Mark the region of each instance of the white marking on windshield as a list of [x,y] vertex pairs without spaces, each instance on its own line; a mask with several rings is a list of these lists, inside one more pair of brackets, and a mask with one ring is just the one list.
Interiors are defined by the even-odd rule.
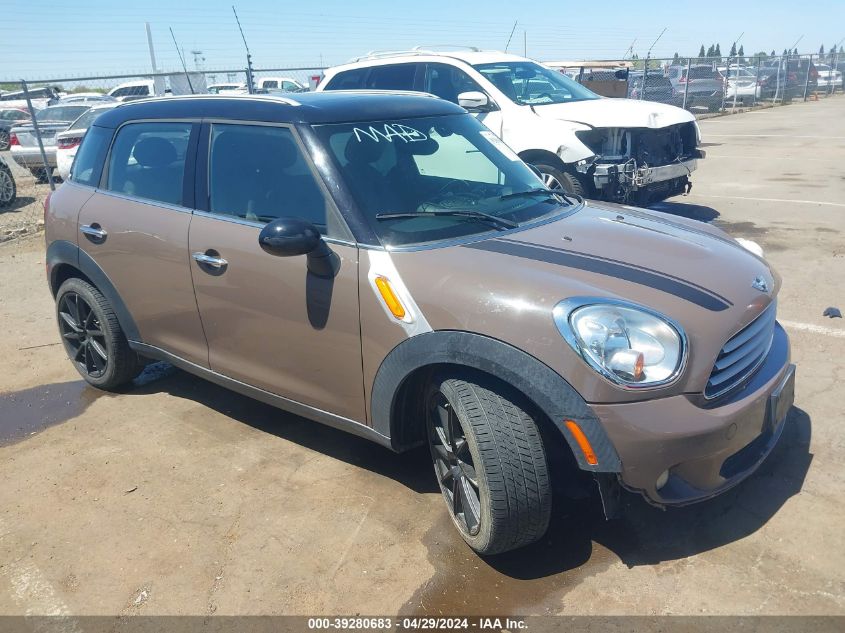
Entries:
[[382,130],[370,125],[368,130],[356,127],[352,129],[358,142],[362,142],[362,136],[371,140],[377,143],[384,140],[392,143],[397,138],[406,143],[413,142],[418,142],[428,140],[428,136],[424,133],[414,128],[400,124],[393,124],[385,123]]

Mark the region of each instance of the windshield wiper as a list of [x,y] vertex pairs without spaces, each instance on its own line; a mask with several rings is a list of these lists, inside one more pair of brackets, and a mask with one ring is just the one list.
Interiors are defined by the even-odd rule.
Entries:
[[481,221],[492,224],[501,229],[505,229],[518,228],[519,224],[510,220],[482,212],[473,210],[467,210],[433,209],[428,211],[418,212],[404,212],[380,213],[375,215],[375,219],[380,220],[384,220],[404,218],[419,218],[437,216],[459,217]]
[[549,197],[553,197],[559,201],[562,201],[570,205],[574,204],[565,192],[544,188],[534,188],[529,190],[514,192],[502,195],[498,199],[503,200],[519,197],[534,195],[544,194]]

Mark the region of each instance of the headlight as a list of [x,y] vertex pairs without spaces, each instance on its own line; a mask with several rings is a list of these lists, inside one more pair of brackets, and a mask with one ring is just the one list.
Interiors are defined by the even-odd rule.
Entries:
[[561,301],[554,309],[553,315],[558,328],[565,339],[593,369],[613,382],[627,388],[652,388],[670,383],[679,376],[686,362],[687,346],[682,328],[667,318],[640,306],[601,298],[578,298]]

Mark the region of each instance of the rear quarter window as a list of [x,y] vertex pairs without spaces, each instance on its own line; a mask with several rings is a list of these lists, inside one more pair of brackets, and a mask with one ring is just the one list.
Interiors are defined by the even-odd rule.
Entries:
[[77,152],[71,169],[70,176],[71,181],[80,184],[94,187],[98,186],[102,173],[104,161],[112,135],[113,129],[92,126],[86,134],[80,147]]

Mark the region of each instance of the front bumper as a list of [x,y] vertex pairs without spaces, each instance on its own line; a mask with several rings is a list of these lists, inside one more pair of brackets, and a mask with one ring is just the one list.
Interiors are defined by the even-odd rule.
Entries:
[[[11,154],[15,162],[22,167],[27,169],[43,167],[43,163],[39,147],[21,146],[13,146]],[[56,167],[56,146],[45,146],[44,148],[47,160],[49,166]]]
[[[787,410],[792,403],[794,368],[790,363],[789,340],[783,328],[777,324],[770,352],[763,364],[742,389],[710,406],[698,395],[682,395],[650,401],[592,406],[619,455],[622,464],[621,483],[628,489],[641,492],[648,501],[658,505],[685,505],[715,496],[738,484],[756,470],[778,441],[783,429]],[[670,474],[665,484],[658,490],[657,481],[666,470]],[[781,395],[777,402],[772,393]]]
[[596,189],[602,189],[608,185],[616,182],[623,181],[630,185],[633,190],[647,187],[649,184],[667,181],[688,176],[697,169],[697,157],[684,161],[662,166],[648,167],[638,167],[615,163],[597,163],[592,174]]

